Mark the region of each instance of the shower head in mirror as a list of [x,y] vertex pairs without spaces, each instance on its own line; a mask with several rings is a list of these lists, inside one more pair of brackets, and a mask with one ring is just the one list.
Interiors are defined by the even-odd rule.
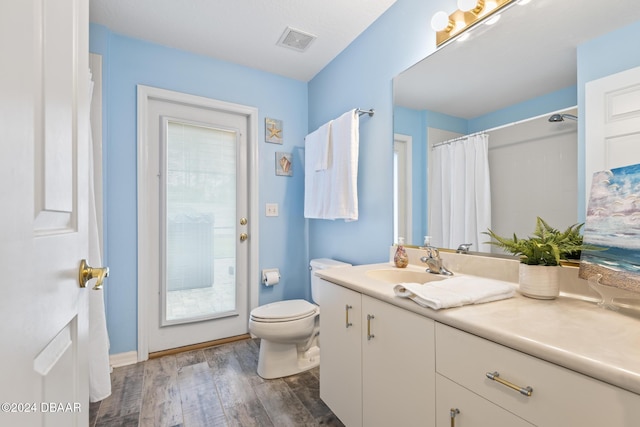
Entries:
[[578,120],[578,117],[574,115],[570,114],[554,114],[549,117],[548,121],[551,122],[561,122],[565,120],[566,119],[570,119],[576,121]]

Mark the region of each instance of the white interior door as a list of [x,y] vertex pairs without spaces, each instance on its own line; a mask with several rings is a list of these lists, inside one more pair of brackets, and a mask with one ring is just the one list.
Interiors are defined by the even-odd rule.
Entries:
[[412,240],[412,137],[408,135],[394,134],[394,232],[393,241],[398,242],[398,237],[403,237],[408,244],[416,244]]
[[596,80],[586,83],[585,135],[586,145],[585,153],[586,177],[586,200],[588,204],[590,194],[592,177],[594,172],[640,163],[640,66]]
[[2,176],[0,183],[0,274],[0,335],[2,347],[0,424],[22,426],[71,426],[88,424],[88,358],[86,353],[88,333],[88,289],[79,289],[78,274],[80,260],[87,257],[87,198],[89,114],[88,43],[88,0],[61,0],[54,2],[27,0],[6,0],[0,4],[0,50],[3,56],[0,73],[0,169]]
[[141,102],[146,104],[145,118],[139,122],[146,128],[146,136],[139,141],[144,152],[143,161],[149,166],[142,181],[144,188],[140,195],[142,206],[147,206],[140,223],[143,233],[139,240],[145,242],[145,256],[141,258],[139,281],[146,286],[148,351],[153,352],[244,334],[248,332],[249,294],[249,231],[251,224],[248,207],[248,118],[246,114],[231,111],[215,101],[167,91],[158,96],[147,96],[154,88],[142,88]]

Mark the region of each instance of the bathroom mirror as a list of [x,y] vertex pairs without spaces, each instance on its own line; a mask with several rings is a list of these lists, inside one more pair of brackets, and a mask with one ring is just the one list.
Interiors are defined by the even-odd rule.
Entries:
[[[518,126],[533,126],[538,130],[554,128],[564,135],[573,131],[576,146],[579,121],[567,120],[563,123],[550,123],[547,118],[554,113],[568,113],[577,116],[577,47],[584,42],[640,20],[640,9],[630,0],[586,3],[580,0],[532,0],[526,4],[515,2],[502,12],[499,21],[493,25],[479,24],[470,30],[467,41],[453,40],[394,78],[394,133],[404,135],[408,121],[421,127],[412,137],[413,170],[411,179],[413,187],[412,231],[405,236],[408,244],[422,245],[422,232],[427,221],[427,137],[434,132],[443,131],[442,139],[492,129],[510,128],[510,132],[529,143],[535,143],[532,128],[525,129]],[[507,224],[494,223],[507,220],[493,214],[491,227],[501,234],[503,224],[507,234],[524,229],[519,235],[525,235],[532,231],[537,213],[532,211],[533,220],[522,215],[511,215]],[[572,178],[563,177],[561,185],[552,187],[539,197],[559,199],[577,198],[577,170]],[[499,184],[505,188],[522,185],[522,180],[515,177]],[[513,165],[525,160],[515,153],[502,157]],[[560,212],[568,221],[578,217],[577,206],[573,212]],[[502,169],[508,165],[494,162],[491,168]],[[523,216],[525,224],[516,225],[517,216]],[[409,120],[398,113],[408,113]],[[577,156],[570,161],[577,164]],[[551,224],[561,228],[565,224]]]

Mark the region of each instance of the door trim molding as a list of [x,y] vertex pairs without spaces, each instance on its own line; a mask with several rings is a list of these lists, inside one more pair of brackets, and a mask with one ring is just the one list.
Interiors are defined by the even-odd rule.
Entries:
[[[152,252],[148,246],[148,231],[146,227],[141,226],[145,221],[149,212],[154,212],[158,208],[149,206],[145,199],[139,196],[143,194],[150,167],[147,148],[143,142],[148,138],[147,132],[148,102],[153,99],[171,102],[182,103],[220,110],[242,115],[247,118],[248,168],[248,210],[248,214],[251,219],[251,236],[249,250],[249,282],[248,297],[249,311],[257,306],[260,281],[258,258],[259,240],[258,180],[259,174],[258,113],[257,108],[148,86],[137,85],[137,178],[138,206],[137,213],[138,235],[137,265],[148,265],[150,256]],[[149,356],[148,345],[148,338],[147,309],[146,305],[148,288],[144,279],[145,272],[138,266],[137,285],[138,291],[137,318],[138,328],[137,351],[138,361],[147,360]]]

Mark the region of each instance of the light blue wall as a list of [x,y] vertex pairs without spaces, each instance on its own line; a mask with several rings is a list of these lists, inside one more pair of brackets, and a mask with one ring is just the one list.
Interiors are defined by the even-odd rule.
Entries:
[[525,101],[469,120],[469,132],[471,133],[493,128],[503,125],[557,111],[577,106],[577,91],[576,86],[571,86],[566,88]]
[[358,221],[347,223],[341,221],[309,220],[309,257],[332,257],[358,264],[386,261],[393,237],[392,218],[392,145],[393,137],[392,78],[398,73],[433,51],[435,47],[435,34],[430,28],[431,16],[440,9],[448,10],[455,7],[452,1],[398,0],[394,5],[313,79],[309,83],[309,125],[311,130],[353,108],[373,108],[377,111],[374,117],[363,117],[360,121],[360,144],[358,185],[360,217]]
[[[110,266],[110,277],[106,286],[107,318],[112,354],[137,350],[137,260],[136,155],[137,151],[136,128],[136,86],[140,84],[172,90],[255,107],[259,109],[259,175],[260,237],[259,258],[260,268],[279,267],[282,277],[280,285],[268,288],[261,286],[259,300],[261,304],[283,299],[306,298],[310,296],[307,262],[306,226],[303,217],[303,141],[308,129],[307,116],[307,83],[118,35],[101,26],[90,25],[90,50],[104,56],[104,136],[105,186],[105,262]],[[282,119],[284,124],[284,145],[264,143],[264,117]],[[294,177],[275,176],[275,151],[293,152]],[[279,203],[280,216],[267,218],[263,213],[266,202]],[[251,280],[259,282],[259,276]]]

